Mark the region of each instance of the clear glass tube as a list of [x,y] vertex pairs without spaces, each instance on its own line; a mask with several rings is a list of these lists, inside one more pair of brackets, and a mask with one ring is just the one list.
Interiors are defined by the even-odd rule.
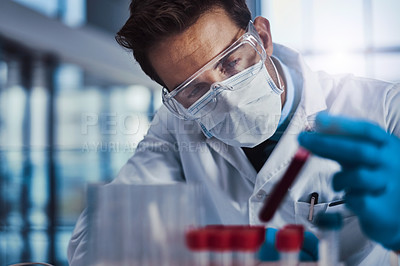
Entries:
[[234,264],[232,265],[248,266],[252,266],[256,265],[256,261],[255,254],[253,251],[244,252],[246,251],[242,251],[240,252],[236,252],[236,255],[234,259]]
[[234,254],[230,251],[222,251],[220,252],[212,252],[212,260],[211,265],[220,266],[232,266],[232,254]]
[[285,266],[297,266],[299,263],[299,253],[298,251],[295,251],[291,252],[280,252],[280,265]]
[[210,255],[208,251],[195,251],[197,252],[193,252],[193,265],[196,266],[209,266],[210,264]]
[[338,233],[340,231],[334,230],[325,230],[321,232],[321,237],[319,243],[319,265],[330,266],[334,266],[339,265]]

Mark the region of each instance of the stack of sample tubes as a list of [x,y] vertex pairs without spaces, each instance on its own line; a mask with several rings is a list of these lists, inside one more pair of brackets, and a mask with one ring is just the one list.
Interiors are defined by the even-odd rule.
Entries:
[[265,240],[265,226],[227,225],[210,225],[208,226],[199,228],[191,229],[186,232],[186,244],[193,255],[193,264],[196,266],[226,266],[239,265],[244,266],[257,264],[256,253]]

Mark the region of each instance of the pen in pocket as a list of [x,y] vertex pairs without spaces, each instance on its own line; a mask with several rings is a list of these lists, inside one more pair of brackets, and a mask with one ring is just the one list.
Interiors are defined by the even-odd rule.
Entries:
[[345,203],[345,200],[339,200],[329,203],[328,207],[331,207],[343,204]]
[[318,195],[319,197],[318,193],[315,192],[311,194],[310,201],[310,207],[309,211],[308,220],[311,221],[313,220],[314,206],[316,204],[318,204]]

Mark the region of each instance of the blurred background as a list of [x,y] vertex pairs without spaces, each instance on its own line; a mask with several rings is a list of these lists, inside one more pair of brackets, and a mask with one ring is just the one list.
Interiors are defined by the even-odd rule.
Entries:
[[[127,19],[129,0],[0,0],[0,266],[25,261],[40,261],[67,266],[66,248],[77,218],[85,205],[85,187],[89,183],[110,181],[134,152],[137,144],[144,136],[154,113],[161,104],[161,88],[144,75],[129,53],[120,48],[114,40],[114,35]],[[400,82],[400,0],[247,0],[253,16],[262,15],[270,20],[273,40],[299,50],[313,70],[323,70],[332,74],[350,72],[356,75]]]

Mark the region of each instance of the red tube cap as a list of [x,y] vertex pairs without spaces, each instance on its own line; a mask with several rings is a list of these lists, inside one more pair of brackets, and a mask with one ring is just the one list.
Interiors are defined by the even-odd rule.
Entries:
[[193,251],[198,251],[207,250],[208,248],[209,237],[209,233],[207,230],[203,229],[192,229],[187,232],[186,232],[185,236],[186,244],[189,249]]
[[291,252],[300,251],[303,241],[303,230],[299,230],[298,228],[285,228],[286,227],[283,228],[277,232],[276,239],[276,247],[278,251],[283,252]]
[[224,229],[220,230],[214,229],[205,229],[207,230],[209,234],[208,243],[208,247],[209,247],[211,251],[219,251],[217,252],[232,250],[232,243],[231,238],[232,240],[232,234],[231,230]]

